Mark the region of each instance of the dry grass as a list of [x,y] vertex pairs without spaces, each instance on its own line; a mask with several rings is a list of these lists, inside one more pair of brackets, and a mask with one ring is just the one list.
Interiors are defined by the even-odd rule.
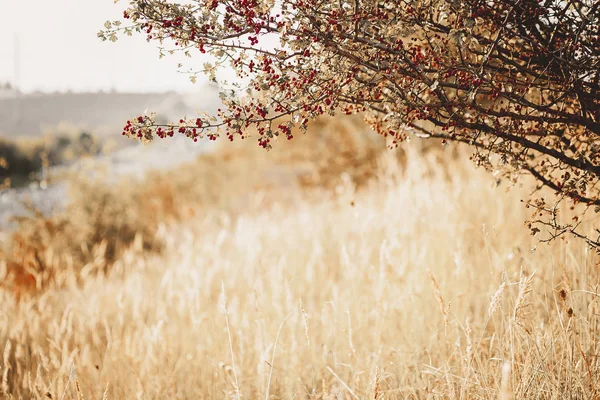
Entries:
[[[110,179],[99,168],[94,170],[83,169],[70,177],[71,192],[66,210],[48,217],[32,208],[30,215],[17,217],[18,228],[1,255],[7,260],[8,279],[0,283],[0,287],[7,287],[19,295],[44,290],[50,285],[61,284],[80,276],[81,270],[106,271],[119,256],[137,240],[145,251],[157,252],[163,248],[162,241],[157,239],[156,232],[160,226],[176,223],[198,215],[205,215],[216,210],[235,216],[251,207],[254,193],[259,190],[265,197],[296,202],[294,190],[302,188],[305,195],[313,191],[319,197],[322,190],[332,190],[337,182],[344,180],[362,187],[376,174],[378,157],[387,151],[384,140],[370,135],[364,135],[364,128],[329,118],[317,122],[310,133],[317,140],[310,141],[304,138],[293,144],[283,143],[267,157],[264,150],[242,143],[226,146],[214,153],[206,154],[195,161],[173,171],[149,173],[144,181],[124,179],[120,183]],[[57,273],[64,275],[67,271],[68,279],[57,279]]]
[[[62,282],[31,298],[16,299],[12,293],[0,291],[1,392],[8,398],[60,398],[155,399],[161,398],[340,399],[446,398],[450,399],[591,398],[598,397],[598,316],[600,311],[598,257],[578,242],[537,246],[522,223],[528,215],[519,203],[527,188],[507,192],[482,171],[474,170],[467,161],[431,152],[409,152],[401,157],[376,150],[369,172],[343,164],[347,174],[340,178],[340,169],[319,167],[301,157],[292,163],[285,155],[265,156],[233,149],[206,157],[178,174],[186,178],[167,180],[173,209],[182,210],[169,226],[158,217],[152,232],[163,248],[160,253],[145,252],[142,240],[135,241],[118,253],[111,268],[69,270],[57,274]],[[193,214],[185,211],[193,199],[201,199]],[[342,158],[329,148],[322,157]]]

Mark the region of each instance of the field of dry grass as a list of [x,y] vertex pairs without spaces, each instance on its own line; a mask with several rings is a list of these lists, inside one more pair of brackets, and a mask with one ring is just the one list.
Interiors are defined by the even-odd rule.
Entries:
[[[271,153],[224,145],[222,149],[176,171],[151,175],[148,181],[129,184],[76,183],[71,207],[62,215],[25,221],[6,255],[0,271],[6,289],[0,291],[0,392],[5,398],[102,399],[396,399],[524,399],[597,398],[600,394],[598,343],[600,304],[598,256],[579,242],[560,241],[540,246],[523,224],[529,213],[520,202],[530,188],[526,185],[508,190],[483,171],[474,169],[462,152],[410,148],[394,153],[350,123],[326,122],[316,126],[315,141],[302,138]],[[25,271],[29,288],[17,279]]]

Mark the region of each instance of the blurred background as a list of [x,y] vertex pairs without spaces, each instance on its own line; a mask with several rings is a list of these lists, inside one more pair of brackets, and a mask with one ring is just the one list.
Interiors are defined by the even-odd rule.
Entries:
[[[113,177],[150,168],[163,168],[188,160],[205,148],[202,143],[196,145],[181,138],[149,146],[143,146],[121,137],[120,133],[127,119],[148,111],[156,111],[159,119],[168,122],[201,110],[214,111],[219,103],[218,88],[201,78],[194,84],[176,67],[182,60],[176,56],[159,60],[157,48],[139,36],[121,38],[118,43],[102,42],[97,36],[105,21],[120,19],[126,4],[110,1],[57,0],[51,2],[35,0],[24,2],[0,1],[0,15],[5,16],[0,28],[0,159],[0,178],[5,188],[0,195],[0,227],[7,226],[10,217],[23,211],[22,203],[26,197],[47,214],[66,199],[64,184],[48,185],[48,177],[62,166],[77,166],[83,158],[93,158],[109,166]],[[204,63],[201,56],[192,62]]]

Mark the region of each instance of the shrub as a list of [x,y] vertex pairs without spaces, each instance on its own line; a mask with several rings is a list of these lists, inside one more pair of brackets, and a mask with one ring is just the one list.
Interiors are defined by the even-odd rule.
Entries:
[[64,127],[57,131],[47,132],[43,137],[10,139],[6,138],[0,138],[0,159],[5,160],[0,166],[0,179],[10,178],[19,183],[36,177],[42,169],[68,163],[84,157],[97,155],[103,152],[103,145],[95,136],[85,131],[78,132],[71,129],[65,132]]

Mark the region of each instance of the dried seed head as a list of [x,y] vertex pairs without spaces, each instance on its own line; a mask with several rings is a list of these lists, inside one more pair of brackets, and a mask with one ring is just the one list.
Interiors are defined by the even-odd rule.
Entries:
[[84,400],[84,397],[79,384],[78,380],[76,378],[75,383],[77,396],[77,400]]
[[308,316],[303,305],[302,299],[299,300],[301,312],[302,314],[305,331],[305,338],[306,336],[308,346],[310,346],[309,327],[308,320]]
[[382,398],[382,394],[380,391],[380,371],[378,366],[376,366],[374,382],[373,387],[373,400],[383,399]]
[[503,281],[495,293],[491,296],[489,308],[488,309],[488,313],[489,317],[493,317],[492,316],[497,310],[499,308],[503,292],[506,285],[505,281]]
[[566,300],[567,296],[567,293],[565,289],[561,289],[559,292],[559,295],[560,297],[563,301]]
[[448,323],[450,307],[450,303],[449,301],[446,306],[442,293],[438,283],[433,274],[429,269],[427,273],[430,279],[436,299],[437,300],[444,319],[445,334],[447,334],[448,327]]

